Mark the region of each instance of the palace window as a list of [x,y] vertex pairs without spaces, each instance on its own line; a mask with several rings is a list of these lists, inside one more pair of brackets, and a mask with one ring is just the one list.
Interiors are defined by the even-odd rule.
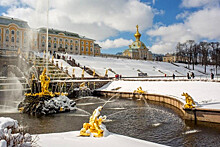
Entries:
[[50,49],[51,47],[51,43],[49,41],[48,46]]
[[16,42],[19,43],[19,38],[17,36]]
[[88,47],[86,47],[86,52],[88,52]]
[[75,43],[78,44],[78,41],[76,39]]
[[82,45],[81,50],[84,51],[84,47]]
[[62,38],[60,38],[60,42],[62,42]]
[[12,37],[11,40],[11,42],[14,42],[14,37]]
[[59,47],[62,48],[62,44],[60,44]]
[[9,40],[9,37],[7,35],[6,37],[6,42],[10,41]]
[[74,40],[70,40],[71,44],[73,41]]
[[92,44],[94,43],[90,43],[90,46],[94,45]]
[[54,43],[54,48],[56,48],[56,43]]
[[92,53],[92,49],[93,49],[91,46],[90,50]]
[[70,48],[71,51],[73,49],[73,45],[71,45]]
[[51,37],[48,37],[48,40],[51,40]]
[[56,38],[54,36],[54,41],[56,41]]
[[86,45],[88,45],[88,42],[86,42]]
[[45,39],[45,36],[42,36],[42,39]]
[[68,49],[68,45],[66,43],[65,48],[66,49]]
[[13,31],[12,29],[11,34],[14,35],[15,33],[14,29]]
[[78,50],[78,46],[75,46],[75,50],[77,51]]
[[65,38],[65,42],[68,42],[67,38],[66,40]]
[[6,33],[7,34],[9,34],[9,30],[7,28]]
[[81,44],[83,45],[84,43],[82,40]]
[[42,42],[42,47],[45,47],[45,42]]

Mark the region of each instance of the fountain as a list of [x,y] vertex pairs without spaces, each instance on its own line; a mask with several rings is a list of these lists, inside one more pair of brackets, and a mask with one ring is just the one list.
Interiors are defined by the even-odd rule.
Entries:
[[[50,79],[46,74],[46,69],[45,67],[41,75],[40,76],[40,81],[41,81],[40,85],[39,85],[36,82],[34,74],[32,77],[32,88],[31,93],[27,93],[26,92],[24,101],[22,102],[18,105],[18,109],[20,112],[37,115],[48,114],[63,112],[74,110],[76,108],[74,108],[76,104],[74,101],[66,97],[67,93],[57,92],[52,93],[54,92],[49,91],[49,87]],[[36,91],[37,88],[40,86],[41,88],[41,92]]]

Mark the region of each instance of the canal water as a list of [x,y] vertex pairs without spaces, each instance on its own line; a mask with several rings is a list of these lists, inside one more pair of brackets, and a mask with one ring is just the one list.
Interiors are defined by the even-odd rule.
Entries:
[[[194,122],[188,121],[184,121],[181,117],[181,113],[180,113],[172,107],[165,107],[164,104],[154,103],[140,99],[138,100],[118,98],[115,98],[106,104],[101,112],[101,115],[107,115],[107,120],[105,124],[108,130],[111,132],[145,140],[166,145],[173,146],[220,146],[220,125],[216,124],[206,123],[202,123],[194,124]],[[86,97],[84,98],[75,99],[77,106],[77,110],[73,111],[73,112],[56,114],[47,116],[37,117],[25,114],[21,114],[17,112],[5,113],[1,108],[0,117],[10,117],[17,120],[24,127],[25,131],[32,134],[49,133],[62,132],[80,130],[84,122],[88,122],[90,116],[96,107],[103,105],[109,98]]]

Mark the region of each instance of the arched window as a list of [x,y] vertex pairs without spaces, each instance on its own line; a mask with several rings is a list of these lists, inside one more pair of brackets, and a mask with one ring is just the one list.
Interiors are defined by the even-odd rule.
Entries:
[[42,47],[45,47],[45,42],[42,42]]
[[42,39],[45,39],[45,36],[42,36]]
[[59,47],[62,48],[62,44],[60,44]]
[[86,47],[86,52],[88,52],[88,47]]
[[14,35],[15,33],[14,29],[13,31],[12,29],[11,34]]
[[82,45],[81,50],[84,51],[84,47]]
[[71,51],[73,49],[73,45],[71,45],[70,48]]
[[75,50],[77,51],[78,50],[78,46],[75,46]]
[[56,37],[54,37],[54,41],[56,41]]
[[66,43],[65,48],[66,49],[68,49],[68,45]]
[[56,43],[54,43],[54,48],[56,48]]
[[6,42],[10,41],[9,40],[9,37],[7,35],[6,37]]
[[51,40],[51,37],[48,37],[48,40]]
[[51,43],[49,41],[48,46],[50,49],[51,47]]
[[9,34],[9,30],[7,28],[6,33],[7,34]]
[[70,40],[71,44],[73,41],[74,40]]
[[14,37],[12,37],[11,40],[11,42],[14,42]]
[[68,42],[67,38],[65,41],[66,42]]
[[86,42],[86,45],[88,45],[88,42]]
[[84,43],[82,40],[81,44],[83,45]]
[[91,53],[92,51],[92,46],[90,49]]
[[76,39],[75,43],[78,44],[78,41]]

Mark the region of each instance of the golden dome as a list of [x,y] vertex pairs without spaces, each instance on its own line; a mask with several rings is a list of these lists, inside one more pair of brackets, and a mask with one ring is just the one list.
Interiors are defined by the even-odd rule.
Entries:
[[134,35],[136,39],[136,41],[140,41],[141,34],[139,32],[138,27],[140,26],[136,25],[137,30],[136,33],[135,35],[134,33]]

